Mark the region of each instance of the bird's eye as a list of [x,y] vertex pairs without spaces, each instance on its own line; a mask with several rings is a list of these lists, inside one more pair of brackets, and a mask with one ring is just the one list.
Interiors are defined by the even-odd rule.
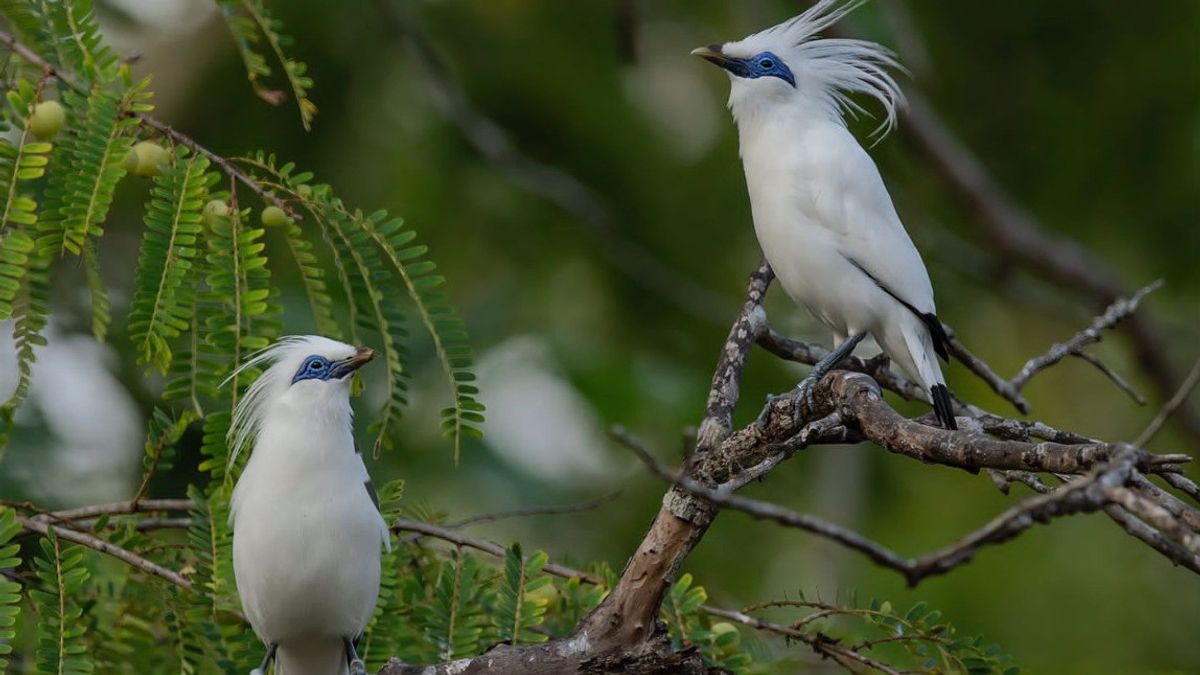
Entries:
[[320,370],[324,368],[325,364],[321,361],[314,361],[310,363],[310,369],[315,370]]
[[764,69],[771,69],[774,65],[773,61],[769,59],[763,59],[759,61],[760,67]]

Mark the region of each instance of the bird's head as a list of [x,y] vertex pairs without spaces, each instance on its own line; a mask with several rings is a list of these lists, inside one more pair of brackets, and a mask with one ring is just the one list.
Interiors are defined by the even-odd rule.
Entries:
[[722,68],[731,80],[730,106],[739,122],[758,113],[771,113],[776,106],[807,107],[843,123],[843,112],[858,113],[863,110],[848,96],[860,92],[877,100],[884,106],[885,119],[879,130],[885,133],[894,125],[897,107],[903,103],[903,95],[888,69],[900,67],[893,54],[883,46],[863,40],[820,38],[819,34],[867,0],[820,0],[805,12],[780,24],[737,41],[709,45],[690,52]]
[[350,419],[349,384],[352,374],[375,357],[375,351],[367,347],[357,347],[319,336],[290,336],[281,339],[251,357],[226,382],[254,368],[266,366],[265,370],[249,387],[235,409],[228,437],[231,449],[231,463],[238,452],[258,434],[267,419],[277,419],[289,424],[301,422],[348,424]]

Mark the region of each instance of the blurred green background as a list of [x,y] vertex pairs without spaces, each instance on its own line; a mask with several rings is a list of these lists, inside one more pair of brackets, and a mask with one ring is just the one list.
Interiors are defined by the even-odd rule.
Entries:
[[[255,99],[228,33],[212,5],[199,0],[98,2],[110,39],[153,78],[159,116],[224,155],[263,147],[316,172],[352,205],[401,213],[431,246],[476,345],[488,422],[456,467],[435,423],[447,396],[422,336],[413,350],[414,396],[397,450],[374,462],[376,482],[404,476],[410,498],[458,517],[525,506],[571,503],[622,490],[619,497],[588,513],[501,521],[471,528],[476,535],[545,549],[563,563],[607,560],[619,569],[655,513],[664,488],[603,435],[609,424],[625,424],[668,459],[678,458],[686,428],[699,422],[715,359],[758,258],[723,75],[687,53],[694,46],[737,38],[792,16],[800,5],[782,0],[412,0],[280,1],[271,4],[297,42],[289,50],[308,63],[320,116],[306,134],[290,101],[277,109]],[[1014,197],[1051,230],[1073,237],[1112,263],[1135,288],[1161,276],[1168,283],[1144,305],[1159,319],[1181,371],[1200,345],[1200,4],[1190,0],[1126,3],[1070,1],[990,3],[878,0],[852,15],[845,31],[897,48],[919,88]],[[1030,673],[1200,673],[1200,583],[1098,515],[1062,520],[980,554],[970,565],[909,590],[902,579],[826,542],[730,513],[721,517],[686,565],[718,605],[732,607],[797,593],[886,598],[898,607],[925,599],[962,630],[999,642]],[[933,278],[940,314],[967,344],[1003,375],[1086,324],[1099,307],[992,256],[975,220],[903,134],[893,134],[871,150]],[[95,426],[56,417],[54,395],[36,395],[0,468],[0,491],[49,506],[123,497],[137,477],[143,420],[161,383],[144,379],[118,321],[108,349],[90,346],[82,293],[60,282],[53,355],[43,355],[43,393],[60,381],[93,404],[78,415],[109,427],[110,454],[96,454]],[[920,554],[951,542],[1011,504],[985,477],[916,463],[865,447],[809,449],[746,492],[857,529],[905,554]],[[1027,390],[1036,418],[1092,436],[1131,440],[1162,403],[1116,332],[1094,350],[1151,400],[1139,408],[1089,364],[1071,360],[1036,378]],[[131,286],[146,184],[126,181],[100,251],[119,317]],[[750,362],[737,422],[752,420],[764,395],[792,386],[804,370],[757,352]],[[829,336],[774,289],[767,305],[773,325],[791,335],[828,343]],[[946,373],[955,393],[997,413],[1013,411],[959,365]],[[286,332],[311,331],[291,268],[278,264],[288,306]],[[1193,442],[1168,427],[1153,446],[1162,452],[1193,452]],[[181,468],[155,485],[155,496],[180,496],[191,476]],[[365,429],[376,392],[371,387],[357,406]],[[91,384],[69,367],[74,361],[93,365]],[[852,126],[865,137],[875,123],[863,119]]]

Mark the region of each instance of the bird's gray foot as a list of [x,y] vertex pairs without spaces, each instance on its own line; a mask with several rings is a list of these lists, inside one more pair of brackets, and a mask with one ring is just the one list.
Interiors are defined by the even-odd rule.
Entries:
[[346,651],[346,656],[350,675],[366,675],[365,664],[357,653],[354,641],[349,638],[343,638]]
[[251,671],[250,675],[266,675],[270,662],[274,659],[278,645],[273,643],[268,645],[267,651],[259,666]]
[[799,429],[804,421],[804,411],[811,411],[815,409],[815,403],[814,394],[815,386],[822,375],[816,377],[810,375],[801,381],[796,388],[796,400],[793,405],[793,416],[794,428]]

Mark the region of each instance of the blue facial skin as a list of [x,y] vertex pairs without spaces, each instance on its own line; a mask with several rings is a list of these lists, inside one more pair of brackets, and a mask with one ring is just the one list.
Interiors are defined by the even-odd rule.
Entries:
[[795,81],[793,73],[783,61],[770,51],[764,51],[748,59],[732,58],[727,58],[721,61],[720,65],[734,75],[748,79],[756,79],[762,77],[776,77],[795,87]]
[[331,361],[319,355],[312,355],[306,358],[292,379],[292,384],[304,380],[312,379],[325,381],[339,379],[348,375],[354,371],[359,364],[352,363],[353,358],[340,361]]

